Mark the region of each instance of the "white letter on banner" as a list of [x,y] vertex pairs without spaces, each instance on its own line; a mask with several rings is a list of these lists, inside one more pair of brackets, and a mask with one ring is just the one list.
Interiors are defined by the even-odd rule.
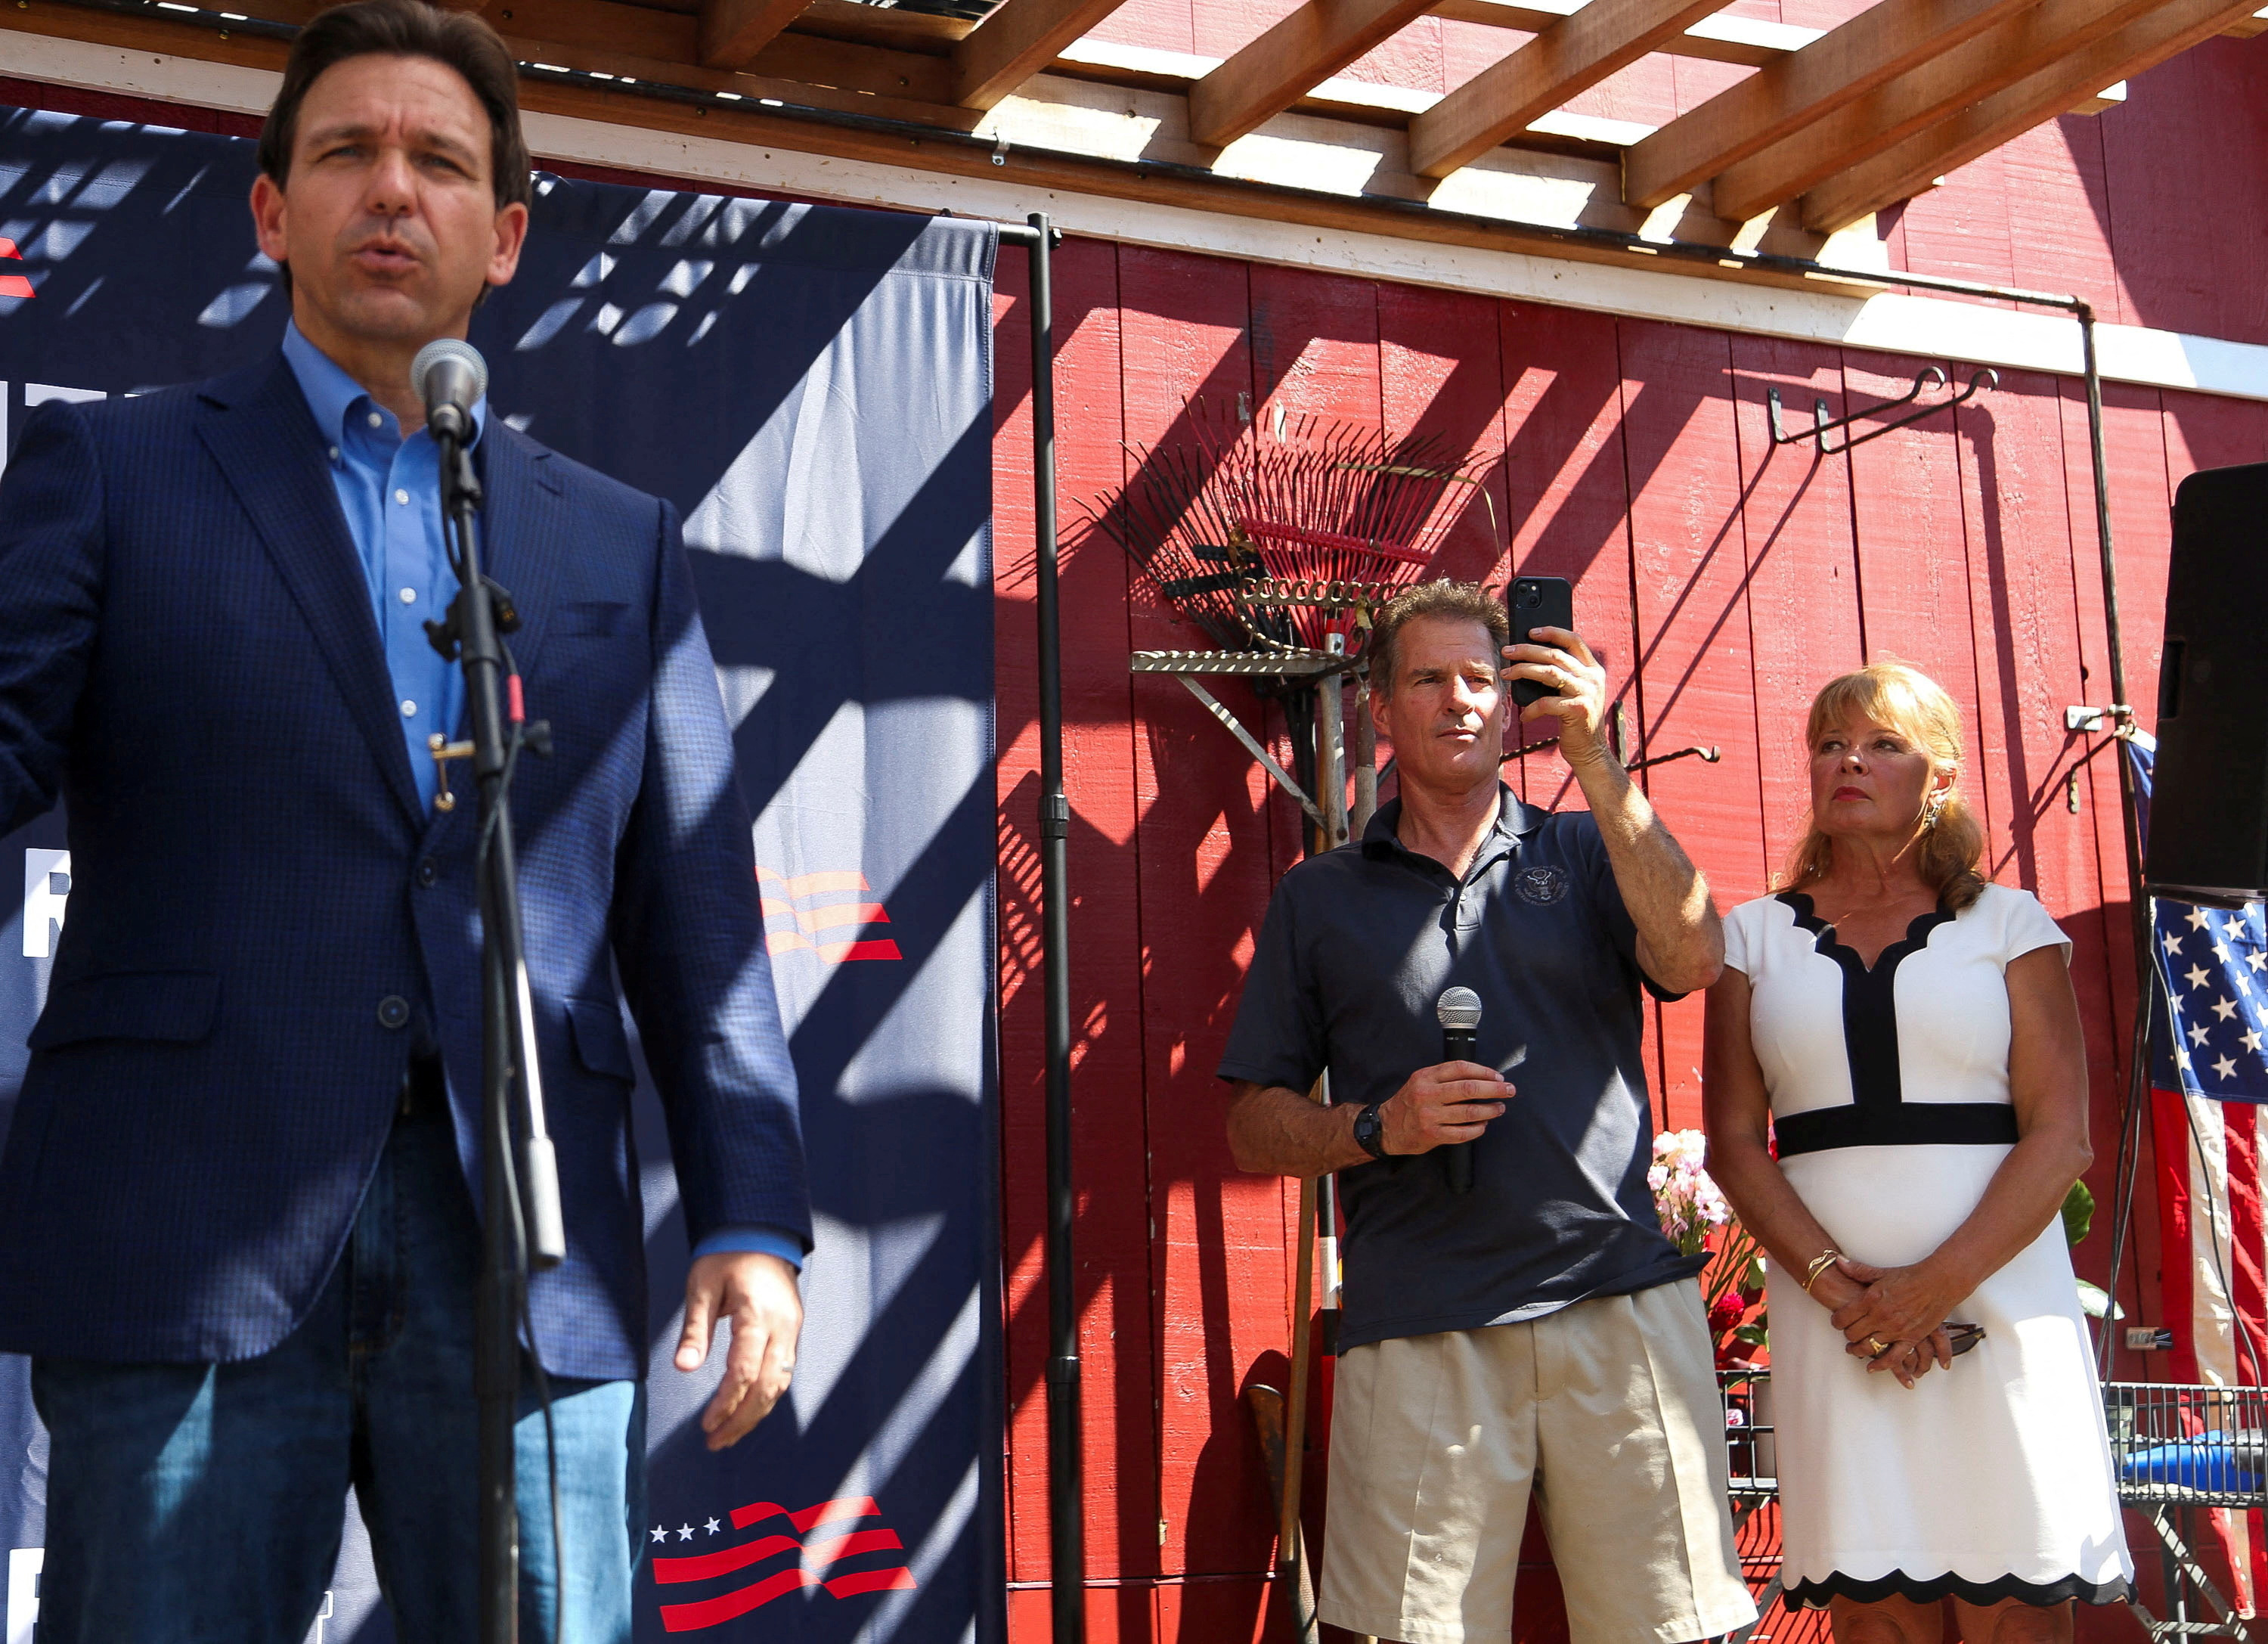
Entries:
[[6,1601],[5,1644],[32,1644],[38,1611],[39,1580],[43,1567],[44,1551],[41,1547],[10,1550]]
[[29,847],[26,850],[22,947],[25,958],[51,958],[55,930],[64,920],[70,888],[70,856],[69,851]]

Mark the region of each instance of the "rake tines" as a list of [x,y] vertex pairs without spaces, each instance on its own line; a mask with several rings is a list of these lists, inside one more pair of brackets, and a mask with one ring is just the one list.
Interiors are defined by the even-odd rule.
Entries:
[[[1271,432],[1224,418],[1202,402],[1192,402],[1189,437],[1147,449],[1135,448],[1136,474],[1094,523],[1123,545],[1157,593],[1225,650],[1323,649],[1328,634],[1353,627],[1353,608],[1381,600],[1424,575],[1487,461],[1434,435],[1399,435],[1305,415]],[[1249,597],[1256,587],[1271,595],[1264,602]]]

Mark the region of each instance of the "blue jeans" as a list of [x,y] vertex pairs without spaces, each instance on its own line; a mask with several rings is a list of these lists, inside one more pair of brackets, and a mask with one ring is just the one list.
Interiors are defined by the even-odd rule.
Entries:
[[[471,1323],[480,1235],[445,1115],[400,1117],[353,1227],[349,1248],[309,1316],[276,1349],[254,1360],[215,1365],[118,1364],[41,1358],[33,1366],[33,1397],[52,1442],[38,1644],[303,1644],[339,1556],[347,1488],[353,1485],[370,1535],[380,1589],[404,1644],[456,1644],[476,1638],[476,1429]],[[644,1401],[637,1383],[554,1381],[552,1388],[567,1589],[564,1644],[628,1644],[632,1575],[644,1510]],[[557,1596],[543,1423],[524,1379],[517,1434],[522,1640],[549,1644]]]

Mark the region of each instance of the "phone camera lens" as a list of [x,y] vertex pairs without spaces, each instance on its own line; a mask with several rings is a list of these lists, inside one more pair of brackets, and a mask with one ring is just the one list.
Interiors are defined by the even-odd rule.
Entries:
[[1542,593],[1540,588],[1531,585],[1521,588],[1520,597],[1520,602],[1522,608],[1531,609],[1538,608],[1542,603]]

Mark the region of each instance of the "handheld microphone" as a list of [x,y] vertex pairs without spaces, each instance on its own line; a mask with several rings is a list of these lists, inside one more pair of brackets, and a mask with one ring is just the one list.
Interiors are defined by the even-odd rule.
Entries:
[[[1443,1061],[1469,1061],[1476,1060],[1477,1028],[1482,1014],[1481,999],[1471,989],[1456,985],[1445,991],[1437,1000],[1437,1018],[1442,1028]],[[1473,1165],[1470,1143],[1447,1144],[1442,1149],[1448,1187],[1453,1193],[1468,1194],[1473,1186]]]
[[489,373],[482,355],[466,341],[440,337],[427,343],[414,358],[410,372],[411,388],[426,408],[427,427],[437,440],[446,437],[461,442],[472,435],[471,409],[484,394]]

